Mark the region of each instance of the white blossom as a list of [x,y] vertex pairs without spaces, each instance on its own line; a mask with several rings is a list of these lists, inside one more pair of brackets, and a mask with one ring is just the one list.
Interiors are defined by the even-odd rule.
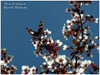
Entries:
[[80,68],[79,71],[79,73],[83,73],[85,71],[84,68]]
[[85,15],[81,14],[81,18],[85,17],[83,16]]
[[48,68],[51,68],[52,64],[54,64],[54,60],[51,60],[47,62],[48,66]]
[[76,17],[78,18],[79,16],[76,12],[74,17],[73,15],[73,18],[77,18]]
[[80,55],[78,56],[80,59],[84,59],[84,57]]
[[29,66],[27,66],[23,65],[22,68],[22,70],[28,69],[29,71]]
[[51,36],[49,39],[51,43],[54,43],[54,41]]
[[71,10],[68,8],[67,7],[66,12],[69,12]]
[[68,74],[73,73],[73,71],[69,71],[66,73],[70,73]]
[[85,47],[85,50],[88,50],[88,45],[89,47],[88,43]]
[[100,36],[96,36],[95,39],[98,39],[99,37]]
[[26,73],[24,72],[26,71],[22,70],[22,75]]
[[92,53],[90,56],[91,57],[93,57]]
[[70,29],[71,27],[71,25],[67,25],[67,28]]
[[85,60],[81,62],[81,66],[84,67],[85,64],[89,65],[93,62],[90,60]]
[[69,31],[71,31],[71,28],[66,29]]
[[[62,29],[62,33],[65,39],[68,40],[67,34],[68,35],[69,35],[68,32],[69,31],[72,29],[66,29],[66,26],[65,23]],[[66,34],[65,35],[65,33],[66,33]]]
[[58,45],[58,46],[62,46],[63,43],[59,40],[59,39],[55,41]]
[[[73,25],[72,20],[67,20],[67,24],[70,26],[72,26]],[[73,21],[74,21],[74,20],[73,19]],[[70,28],[70,27],[69,26],[69,28]]]
[[51,31],[47,29],[43,31],[45,32],[44,33],[52,34],[51,33]]
[[67,63],[66,56],[64,55],[58,55],[58,56],[55,60],[57,63],[62,64],[66,64]]
[[69,20],[66,21],[67,25],[68,24],[72,22]]
[[48,63],[44,62],[43,61],[43,65],[46,65]]
[[85,15],[89,17],[91,15]]
[[3,65],[6,66],[7,66],[7,63],[4,62]]
[[35,49],[37,49],[37,44],[34,44]]
[[84,33],[86,34],[87,33],[87,29],[84,29]]
[[74,19],[70,20],[75,22],[77,19],[76,18],[72,18]]
[[47,43],[48,44],[50,44],[49,40]]
[[94,41],[92,39],[91,43],[94,44]]
[[45,36],[41,36],[41,38],[42,40],[48,37],[47,36],[46,34]]
[[74,58],[71,62],[74,66],[76,62],[76,61]]
[[49,56],[44,55],[43,58],[43,60],[44,58],[46,62],[50,60],[51,59],[53,59]]
[[88,36],[84,35],[83,35],[85,40],[89,39],[88,38]]
[[[30,73],[32,74],[36,72],[36,67],[34,66],[30,68]],[[33,72],[33,70],[34,70],[34,71]]]
[[97,23],[98,23],[98,18],[96,18],[94,22]]
[[79,39],[82,39],[82,35],[79,35]]
[[51,65],[54,63],[54,60],[51,60],[47,62],[50,66]]
[[5,61],[1,60],[0,63],[0,65],[4,65],[5,63]]
[[63,50],[65,50],[69,48],[69,46],[65,45],[63,45]]
[[66,29],[66,26],[64,22],[64,25],[62,29],[62,30],[63,35]]

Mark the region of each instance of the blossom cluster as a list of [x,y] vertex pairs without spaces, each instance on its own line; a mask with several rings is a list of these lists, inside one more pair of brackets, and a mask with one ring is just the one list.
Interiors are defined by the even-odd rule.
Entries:
[[[51,54],[55,57],[57,56],[57,51],[60,50],[60,45],[61,47],[63,43],[58,39],[55,41],[51,38],[53,37],[49,37],[46,35],[51,34],[51,31],[48,29],[43,30],[43,24],[41,20],[39,27],[38,26],[38,31],[36,31],[36,32],[28,28],[25,29],[32,35],[32,39],[31,40],[33,45],[36,50],[35,52],[34,50],[34,53],[36,56],[41,55],[42,57],[43,53],[46,54],[44,53]],[[34,33],[34,34],[33,35],[33,33]]]
[[43,30],[43,24],[41,21],[39,26],[41,26],[41,28],[39,27],[37,32],[34,31],[28,28],[25,29],[32,35],[32,39],[31,40],[33,45],[36,50],[35,52],[34,50],[34,54],[37,56],[40,56],[38,55],[42,56],[45,61],[40,67],[41,67],[42,71],[46,71],[43,73],[50,72],[55,72],[55,71],[60,74],[61,72],[60,73],[59,69],[64,68],[67,62],[67,57],[64,55],[59,55],[58,52],[60,50],[60,46],[61,46],[64,44],[58,39],[54,41],[52,38],[53,37],[49,37],[46,35],[51,34],[51,31],[49,29]]
[[11,66],[7,65],[12,61],[13,57],[12,55],[7,55],[6,49],[4,48],[5,49],[1,49],[2,57],[0,62],[1,70],[1,74],[15,74],[17,69],[14,65],[9,65]]
[[[86,70],[87,71],[91,74],[94,73],[98,73],[99,68],[98,66],[94,64],[94,62],[90,60],[86,60],[86,56],[89,57],[93,57],[92,53],[92,49],[96,49],[95,48],[99,49],[99,44],[95,42],[91,36],[92,34],[90,30],[89,24],[93,22],[96,23],[98,23],[98,19],[91,15],[84,15],[84,11],[85,10],[81,9],[82,5],[87,5],[92,3],[89,1],[69,1],[69,4],[73,6],[72,8],[68,8],[67,7],[66,12],[71,12],[71,16],[72,18],[71,20],[67,20],[63,27],[62,32],[63,35],[66,40],[68,40],[69,36],[72,36],[73,40],[72,41],[73,45],[69,46],[68,45],[64,45],[59,39],[55,41],[50,37],[46,36],[49,34],[51,34],[51,31],[48,29],[44,30],[43,28],[43,24],[41,21],[38,30],[36,32],[30,29],[26,28],[26,29],[32,36],[32,40],[31,38],[32,43],[36,50],[34,53],[36,56],[41,55],[45,61],[40,67],[41,67],[42,71],[40,74],[44,73],[49,74],[47,73],[64,74],[84,74]],[[69,50],[70,52],[70,57],[65,56],[67,55],[62,55],[58,54],[59,49],[60,51],[60,46],[61,46],[63,45],[63,50]],[[99,36],[96,36],[95,39],[99,39]],[[90,66],[93,70],[93,71],[90,70]]]
[[38,71],[38,67],[32,66],[34,67],[28,67],[30,66],[23,65],[22,68],[22,74],[30,74],[28,75],[33,74],[34,74]]
[[[96,43],[95,42],[91,36],[92,34],[90,30],[89,24],[93,22],[96,23],[98,23],[98,18],[93,17],[95,16],[89,15],[84,15],[84,10],[80,8],[82,8],[82,5],[87,5],[92,3],[89,1],[70,1],[69,4],[73,6],[72,8],[68,8],[67,7],[66,12],[71,12],[71,16],[72,18],[71,20],[67,20],[62,29],[62,32],[65,39],[68,40],[69,36],[72,36],[73,38],[72,42],[74,46],[73,48],[73,46],[63,45],[63,50],[70,50],[71,54],[70,54],[72,58],[71,60],[75,59],[74,60],[75,62],[75,66],[72,68],[75,69],[75,74],[79,72],[77,72],[78,70],[77,71],[78,67],[80,70],[80,67],[82,63],[82,61],[81,58],[82,58],[83,59],[87,59],[85,58],[83,58],[82,57],[83,57],[87,56],[88,57],[93,57],[92,53],[92,49],[96,49],[95,48],[99,49],[99,45],[100,44]],[[95,64],[91,61],[91,64],[88,64],[89,65],[90,65],[92,69],[96,71],[98,74],[98,69],[99,69],[97,65],[93,65]],[[85,67],[82,67],[81,70],[83,69],[82,73],[84,73],[84,72],[89,70],[90,69],[86,69],[88,68],[87,64],[86,64],[85,65],[87,67],[83,68]],[[99,39],[99,36],[96,36],[95,39]],[[92,71],[88,71],[92,74],[94,72]],[[78,62],[78,60],[79,62],[81,59],[81,64],[80,62],[79,64]],[[86,62],[85,60],[84,63],[86,63]],[[81,54],[81,57],[79,57]],[[71,66],[73,66],[72,63]],[[81,71],[79,70],[80,73]],[[86,55],[84,56],[82,55]]]
[[65,55],[58,55],[55,59],[53,56],[46,55],[42,57],[44,58],[42,59],[45,59],[45,62],[41,65],[42,71],[46,71],[50,72],[48,71],[60,74],[62,74],[62,70],[61,72],[60,69],[63,69],[67,62],[67,59]]

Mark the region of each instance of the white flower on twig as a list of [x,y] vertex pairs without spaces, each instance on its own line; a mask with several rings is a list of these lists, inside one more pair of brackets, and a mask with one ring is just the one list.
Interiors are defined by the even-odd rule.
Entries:
[[58,45],[58,46],[62,46],[63,43],[59,40],[59,39],[55,41]]
[[47,34],[51,34],[51,31],[47,29],[43,31],[45,32],[43,33]]
[[63,50],[65,50],[69,48],[69,46],[65,45],[63,45]]

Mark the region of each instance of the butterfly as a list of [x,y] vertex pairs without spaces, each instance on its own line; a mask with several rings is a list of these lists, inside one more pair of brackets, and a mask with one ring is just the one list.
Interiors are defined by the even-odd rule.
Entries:
[[38,36],[42,33],[43,33],[43,22],[41,21],[38,27],[38,31],[36,31],[36,32],[31,29],[27,28],[24,29],[29,33],[31,34],[29,35]]
[[32,40],[38,39],[36,40],[40,39],[40,37],[43,33],[43,22],[41,20],[40,23],[38,27],[38,30],[36,31],[31,30],[33,29],[25,28],[25,29],[31,36],[32,34]]

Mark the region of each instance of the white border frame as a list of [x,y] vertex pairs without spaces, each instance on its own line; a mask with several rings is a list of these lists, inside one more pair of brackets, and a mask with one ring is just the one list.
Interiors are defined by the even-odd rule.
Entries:
[[[1,1],[83,1],[83,0],[0,0],[0,49],[1,49]],[[99,36],[100,36],[100,0],[84,0],[84,1],[99,1]],[[92,74],[92,75],[100,75],[100,59],[99,59],[99,74]],[[22,75],[22,74],[9,74],[9,75]],[[0,73],[1,75],[6,75],[6,74],[1,74],[1,67],[0,67]],[[57,74],[45,74],[45,75],[57,75]],[[0,61],[1,61],[1,50],[0,50]],[[77,75],[77,74],[66,74],[66,75]],[[34,75],[41,75],[41,74],[34,74]],[[65,75],[65,74],[58,74],[58,75]],[[91,75],[91,74],[85,74],[85,75]],[[100,53],[99,53],[99,58],[100,58]],[[100,44],[100,40],[99,40],[99,44]],[[99,46],[99,49],[100,49],[100,46]],[[24,75],[27,75],[27,74],[24,74]],[[100,52],[100,51],[99,51]]]

